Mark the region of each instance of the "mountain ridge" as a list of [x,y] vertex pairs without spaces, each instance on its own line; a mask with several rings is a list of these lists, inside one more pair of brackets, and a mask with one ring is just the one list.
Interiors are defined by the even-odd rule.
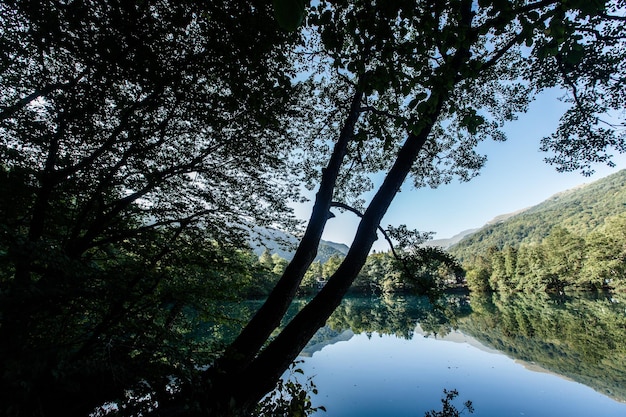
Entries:
[[[276,254],[282,258],[289,261],[293,258],[299,239],[294,235],[275,229],[265,229],[261,230],[256,230],[256,238],[250,242],[251,249],[259,257],[266,249],[272,254]],[[336,255],[345,256],[350,248],[347,245],[331,241],[321,240],[318,248],[318,252],[314,261],[325,263],[331,256]]]
[[461,260],[466,259],[474,254],[483,252],[490,247],[518,246],[522,243],[539,242],[548,235],[551,229],[558,225],[580,235],[585,235],[602,226],[607,218],[626,211],[626,169],[590,183],[586,183],[560,192],[553,195],[539,204],[507,214],[498,216],[473,233],[467,235],[459,241],[446,249]]

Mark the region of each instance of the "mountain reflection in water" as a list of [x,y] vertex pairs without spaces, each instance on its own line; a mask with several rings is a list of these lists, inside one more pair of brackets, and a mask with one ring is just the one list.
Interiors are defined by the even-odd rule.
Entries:
[[[340,417],[387,415],[420,417],[426,410],[440,409],[443,388],[456,389],[460,392],[457,405],[466,400],[474,402],[475,416],[519,416],[548,417],[626,416],[626,302],[604,295],[577,294],[573,297],[554,298],[544,294],[489,295],[479,296],[448,295],[434,306],[426,298],[413,296],[348,296],[302,352],[303,363],[298,365],[316,384],[320,394],[312,397],[314,405],[324,405],[328,410],[327,416]],[[227,315],[248,320],[261,302],[234,305]],[[294,314],[306,303],[305,299],[292,304],[290,315]],[[226,341],[231,333],[221,328],[221,333]]]
[[[313,401],[328,408],[332,415],[374,415],[381,412],[391,415],[405,415],[400,402],[411,401],[407,415],[419,415],[417,402],[426,409],[437,408],[442,388],[457,388],[463,401],[473,400],[477,415],[544,415],[549,416],[626,415],[626,375],[626,316],[623,303],[603,296],[580,295],[555,299],[545,295],[495,295],[485,296],[447,296],[434,309],[424,297],[348,297],[302,353],[304,360],[302,367],[318,386],[321,395]],[[378,409],[370,403],[378,394],[385,407]],[[413,393],[408,389],[400,399],[394,396],[413,384]],[[412,344],[407,357],[397,353]],[[412,367],[415,375],[410,375],[402,382],[403,375]],[[472,398],[472,389],[483,387]],[[445,362],[438,371],[435,361]],[[488,370],[482,371],[475,367],[476,363]],[[370,405],[363,409],[358,408],[361,403]],[[448,356],[440,356],[442,351],[449,351]],[[444,375],[440,387],[436,383]],[[592,388],[596,393],[579,384]]]

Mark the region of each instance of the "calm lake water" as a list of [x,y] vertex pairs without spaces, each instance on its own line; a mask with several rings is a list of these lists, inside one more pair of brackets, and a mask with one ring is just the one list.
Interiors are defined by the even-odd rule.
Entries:
[[332,417],[403,416],[420,417],[428,410],[440,410],[443,389],[457,389],[460,396],[453,402],[460,410],[464,401],[471,400],[475,409],[474,416],[626,417],[626,303],[604,296],[593,298],[582,297],[553,299],[543,295],[506,297],[495,295],[487,297],[449,297],[434,309],[425,298],[413,297],[352,297],[347,299],[304,351],[299,366],[307,377],[311,377],[319,392],[313,399],[313,404],[326,406],[327,411],[316,415]]

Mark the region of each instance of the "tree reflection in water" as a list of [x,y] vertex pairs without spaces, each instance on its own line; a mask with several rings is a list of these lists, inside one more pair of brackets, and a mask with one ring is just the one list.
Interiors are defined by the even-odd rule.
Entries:
[[574,297],[564,297],[554,298],[542,293],[531,294],[471,296],[472,314],[459,319],[457,324],[461,331],[474,337],[486,345],[494,348],[514,358],[537,364],[546,369],[577,381],[621,402],[626,402],[626,317],[624,304],[609,295],[578,294]]
[[[607,295],[578,294],[574,297],[556,297],[541,293],[532,294],[446,295],[433,304],[425,297],[392,295],[347,297],[311,342],[316,351],[324,345],[349,338],[351,334],[388,335],[411,340],[418,330],[422,336],[444,337],[452,331],[457,330],[513,358],[537,365],[546,370],[568,377],[618,401],[626,402],[626,316],[623,302]],[[301,307],[297,301],[292,307],[292,315]],[[250,314],[255,309],[247,309],[245,314]]]

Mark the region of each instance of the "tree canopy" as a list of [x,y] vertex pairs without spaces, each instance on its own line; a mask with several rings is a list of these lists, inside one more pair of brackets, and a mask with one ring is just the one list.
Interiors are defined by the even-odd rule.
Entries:
[[296,95],[291,80],[289,51],[300,35],[278,31],[270,5],[246,6],[233,2],[3,1],[0,5],[0,177],[0,269],[2,412],[46,414],[58,407],[83,416],[106,398],[123,398],[123,391],[143,380],[150,384],[167,376],[190,372],[197,360],[209,361],[204,352],[187,357],[196,347],[189,334],[186,309],[192,307],[204,315],[211,311],[207,300],[223,298],[235,287],[251,279],[247,259],[237,250],[247,245],[249,228],[269,224],[290,228],[293,221],[287,204],[298,191],[289,184],[288,154],[295,144],[288,125]]
[[[264,382],[275,380],[336,307],[364,264],[382,217],[408,175],[417,186],[436,186],[457,176],[466,180],[477,173],[485,158],[475,153],[475,144],[488,138],[504,140],[500,127],[524,109],[535,93],[547,88],[563,88],[569,95],[573,110],[564,116],[560,129],[543,144],[556,152],[552,161],[564,169],[580,169],[585,173],[595,160],[606,160],[611,149],[623,150],[623,132],[598,126],[600,115],[618,116],[623,104],[620,81],[623,77],[623,35],[619,3],[542,1],[534,2],[483,1],[402,2],[379,4],[344,2],[320,2],[308,15],[313,48],[310,53],[312,66],[321,65],[326,71],[314,71],[310,97],[321,101],[319,141],[313,153],[327,163],[321,170],[305,169],[313,183],[320,181],[312,214],[298,251],[269,298],[214,368],[229,375],[228,379],[212,376],[237,403],[244,404],[268,389]],[[317,296],[266,347],[262,347],[284,313],[313,257],[314,249],[325,226],[334,198],[342,204],[363,205],[365,209],[348,255]],[[386,170],[385,180],[375,191],[366,208],[357,196],[370,185],[362,174]],[[573,137],[568,129],[577,127],[570,115],[575,113],[588,123]],[[239,383],[236,395],[231,392],[229,380]],[[587,53],[596,55],[596,60],[586,60]],[[585,64],[584,76],[580,71],[579,61]]]
[[[311,5],[298,1],[293,9],[284,2],[258,3],[149,0],[122,4],[114,0],[99,2],[6,0],[1,3],[0,140],[3,182],[2,209],[7,214],[0,230],[2,321],[0,328],[4,408],[15,414],[84,414],[106,401],[117,401],[129,415],[138,406],[144,415],[234,415],[247,413],[273,386],[307,342],[329,317],[364,265],[385,212],[408,177],[415,186],[437,186],[457,178],[467,181],[478,173],[486,158],[475,151],[480,140],[505,140],[501,128],[545,88],[560,88],[570,106],[556,132],[542,142],[549,161],[561,169],[589,172],[594,162],[610,162],[610,152],[626,150],[622,121],[624,102],[624,1],[577,0],[321,1]],[[171,331],[176,319],[191,318],[202,305],[236,277],[229,268],[246,273],[237,260],[248,226],[291,223],[287,204],[298,189],[297,181],[317,190],[311,215],[291,263],[280,266],[281,276],[266,301],[233,342],[210,358],[194,352],[188,356]],[[332,208],[343,206],[363,214],[346,258],[332,270],[323,289],[278,333],[274,335],[313,260]],[[385,172],[385,180],[374,190],[369,174]],[[123,396],[130,390],[153,399],[144,403]],[[176,377],[175,389],[166,382]],[[21,368],[32,359],[37,365]],[[373,192],[366,202],[363,192]]]

